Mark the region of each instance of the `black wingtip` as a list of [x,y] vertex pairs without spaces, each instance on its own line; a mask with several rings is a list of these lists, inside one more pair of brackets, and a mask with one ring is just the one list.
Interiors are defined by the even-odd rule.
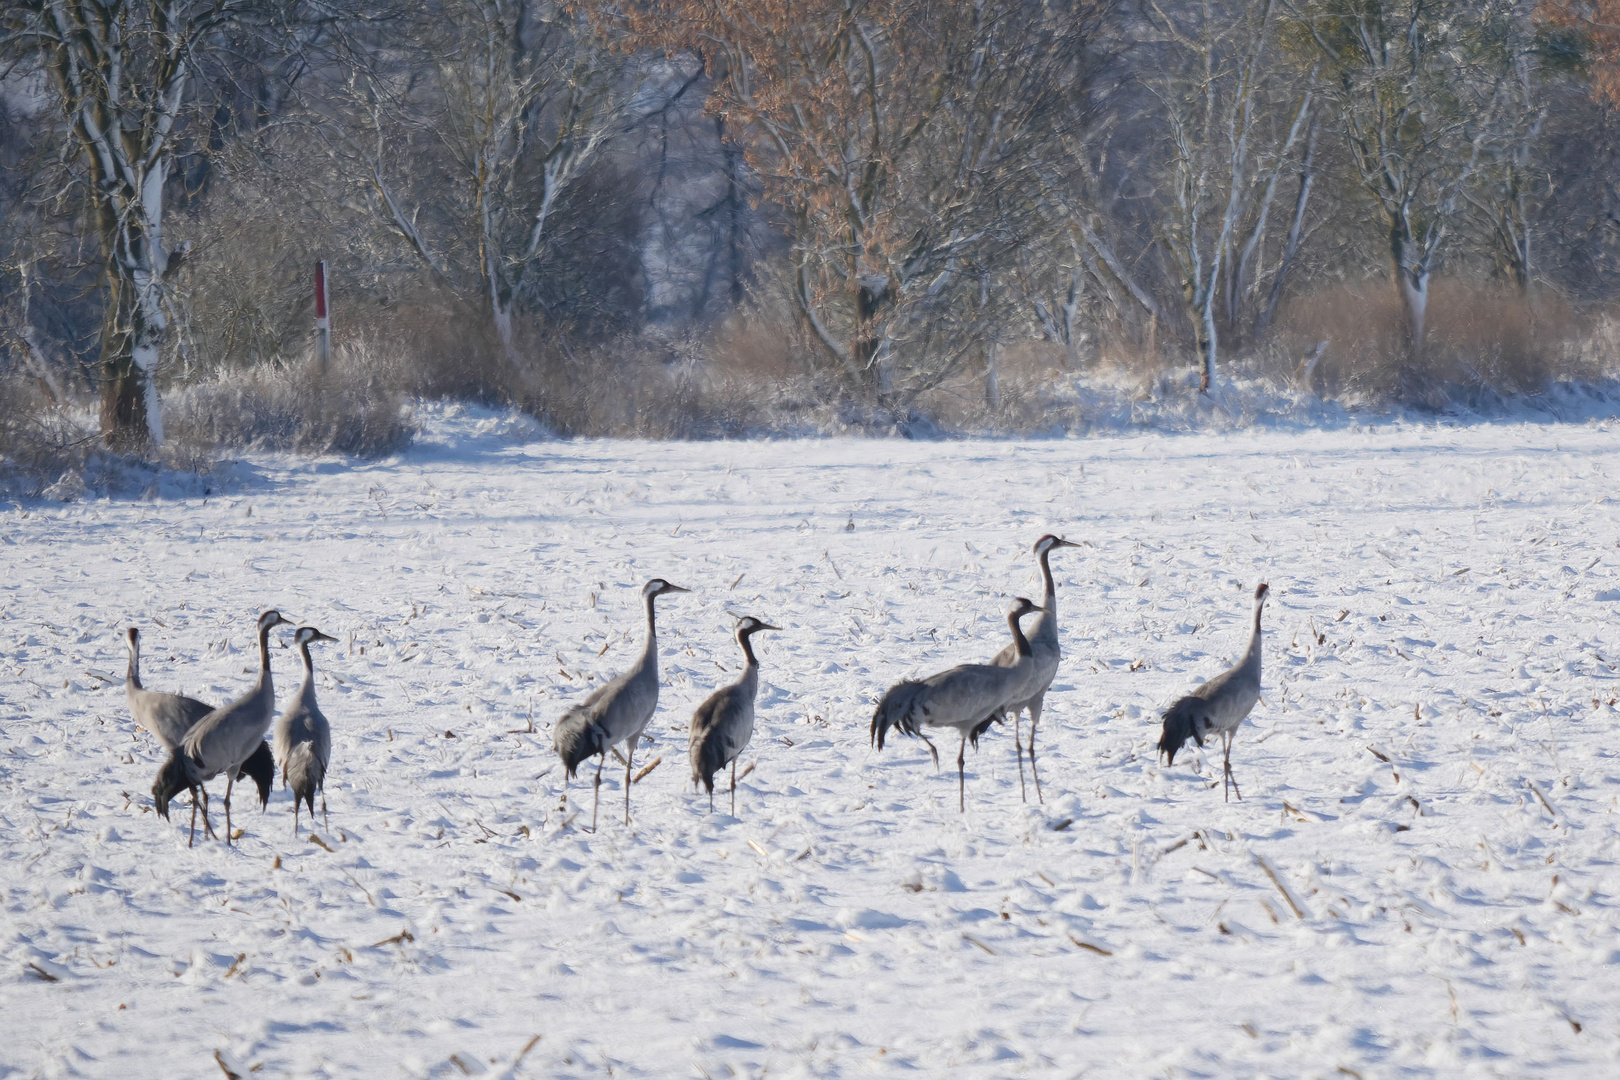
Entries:
[[918,732],[913,716],[918,691],[922,684],[913,680],[905,680],[888,689],[880,700],[874,712],[870,727],[871,739],[879,750],[883,749],[887,732],[891,728],[897,728],[904,733],[916,736]]
[[605,751],[605,747],[600,729],[591,719],[585,710],[576,708],[569,711],[558,721],[554,735],[554,747],[565,767],[566,775],[570,778],[576,776],[579,765],[589,758]]
[[998,711],[985,718],[969,732],[969,743],[977,750],[980,736],[989,729],[992,724],[1003,722],[1003,714]]
[[262,741],[259,745],[238,770],[237,779],[247,776],[252,778],[258,790],[261,810],[267,807],[275,776],[275,765],[270,746],[267,741]]
[[1191,715],[1186,704],[1186,698],[1175,703],[1163,713],[1163,727],[1157,750],[1166,756],[1168,765],[1173,765],[1175,755],[1188,739],[1196,738]]

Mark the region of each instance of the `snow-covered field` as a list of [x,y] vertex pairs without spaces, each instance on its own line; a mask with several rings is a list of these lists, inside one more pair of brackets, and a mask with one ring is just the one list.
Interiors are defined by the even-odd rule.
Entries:
[[[829,441],[690,444],[521,441],[489,417],[443,410],[408,456],[374,465],[256,456],[223,488],[6,508],[0,523],[0,1076],[1439,1076],[1606,1076],[1620,1057],[1620,758],[1615,738],[1620,626],[1616,427],[1507,424],[1018,442]],[[266,815],[237,800],[240,843],[186,846],[185,813],[159,821],[148,793],[160,756],[124,710],[122,627],[144,626],[146,684],[222,701],[250,683],[253,617],[271,605],[342,639],[318,654],[320,698],[336,729],[329,829],[294,839],[290,795],[278,789]],[[1010,737],[994,732],[969,760],[967,813],[918,740],[868,747],[871,703],[891,682],[994,653],[1011,596],[1040,594],[1030,543],[1049,530],[1087,545],[1055,554],[1065,655],[1040,732],[1046,805],[1022,804]],[[621,820],[623,771],[605,770],[601,830],[589,835],[590,786],[563,791],[550,722],[640,648],[639,585],[658,574],[695,591],[660,602],[664,692],[629,828]],[[1264,701],[1238,736],[1233,763],[1246,799],[1223,804],[1216,757],[1156,764],[1157,709],[1235,657],[1256,581],[1270,581]],[[761,637],[761,714],[735,819],[690,792],[684,728],[693,706],[739,669],[730,614],[755,614],[785,628]],[[296,652],[275,651],[281,697],[297,688]]]

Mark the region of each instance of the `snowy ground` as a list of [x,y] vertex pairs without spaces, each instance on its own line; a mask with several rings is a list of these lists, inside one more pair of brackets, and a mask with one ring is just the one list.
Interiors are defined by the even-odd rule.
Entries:
[[[1614,426],[1497,425],[1032,442],[525,443],[453,409],[402,459],[369,465],[256,457],[223,490],[7,508],[0,516],[0,1076],[971,1076],[1596,1076],[1620,1058],[1620,766],[1615,745],[1620,567],[1614,493],[1620,454]],[[146,683],[222,700],[250,681],[252,617],[271,605],[342,638],[320,655],[319,695],[336,729],[330,829],[295,840],[289,795],[238,817],[242,841],[186,847],[184,823],[158,820],[148,792],[160,757],[124,711],[122,627],[147,628]],[[870,704],[888,684],[1000,649],[1008,600],[1040,589],[1029,545],[1048,530],[1088,545],[1056,555],[1065,655],[1041,732],[1046,805],[1022,804],[1010,738],[993,734],[969,763],[967,814],[915,739],[868,748]],[[638,586],[656,574],[695,590],[662,602],[664,695],[630,827],[621,822],[622,772],[606,771],[601,831],[589,835],[590,789],[576,781],[564,808],[550,722],[639,648]],[[1223,805],[1218,776],[1193,753],[1168,770],[1155,762],[1156,710],[1240,650],[1254,582],[1270,584],[1265,695],[1233,752],[1246,800]],[[729,612],[757,614],[786,628],[762,637],[762,715],[734,819],[689,792],[683,728],[695,703],[738,670]],[[297,687],[296,653],[275,653],[282,698]]]

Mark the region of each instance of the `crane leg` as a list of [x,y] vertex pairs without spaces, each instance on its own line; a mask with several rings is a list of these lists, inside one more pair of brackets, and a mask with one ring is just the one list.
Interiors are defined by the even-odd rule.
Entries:
[[296,840],[299,834],[299,824],[301,805],[301,801],[297,798],[295,792],[295,824],[294,835]]
[[630,789],[632,781],[632,760],[637,738],[633,736],[627,741],[625,795],[625,825],[630,825]]
[[731,783],[730,787],[731,803],[731,816],[735,817],[735,798],[737,778],[736,769],[736,758],[734,757],[731,763]]
[[1027,802],[1027,791],[1025,786],[1023,760],[1023,745],[1021,739],[1021,729],[1020,724],[1021,710],[1014,713],[1015,725],[1015,747],[1017,755],[1019,773],[1021,801]]
[[967,737],[964,733],[961,741],[958,758],[959,782],[959,812],[965,812],[965,750]]
[[1243,800],[1230,764],[1230,751],[1233,739],[1233,733],[1227,733],[1225,741],[1225,750],[1223,760],[1224,773],[1223,781],[1229,778],[1233,792],[1237,794],[1238,802]]
[[709,809],[712,814],[714,808],[712,779],[708,786],[709,804]]
[[[330,833],[329,820],[327,814],[327,807],[323,788],[321,792],[321,805],[323,821],[323,827],[328,829]],[[312,816],[313,814],[313,806],[312,809]]]
[[231,797],[234,780],[234,775],[231,775],[232,770],[227,770],[227,788],[224,801],[226,813],[226,840],[228,847],[233,844],[230,812],[231,808]]
[[594,782],[592,832],[596,832],[602,769],[607,750],[604,748],[599,759],[599,763]]
[[193,788],[191,792],[192,798],[192,808],[188,841],[188,848],[192,846],[194,842],[195,829],[199,799],[197,789]]
[[1031,720],[1031,732],[1029,737],[1028,750],[1031,771],[1037,791],[1038,802],[1044,804],[1044,798],[1039,778],[1035,750],[1035,734],[1042,712],[1044,694],[1033,700],[1029,705]]
[[936,747],[925,735],[919,735],[928,747],[930,753],[937,772],[939,769],[939,759]]

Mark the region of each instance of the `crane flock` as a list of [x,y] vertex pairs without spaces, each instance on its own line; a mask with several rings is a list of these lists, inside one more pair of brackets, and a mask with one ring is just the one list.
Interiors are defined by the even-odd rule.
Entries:
[[[267,807],[277,767],[293,796],[295,836],[302,805],[314,820],[316,794],[320,792],[323,827],[327,821],[324,785],[332,762],[331,727],[316,701],[311,644],[337,640],[312,626],[299,626],[293,635],[304,665],[304,678],[293,703],[277,716],[268,635],[293,621],[269,609],[255,623],[261,661],[256,682],[239,697],[218,709],[183,695],[146,690],[140,678],[140,630],[129,627],[126,701],[135,724],[151,733],[168,756],[152,787],[157,812],[167,820],[171,800],[184,790],[192,795],[192,817],[187,846],[194,842],[198,808],[211,838],[206,783],[225,774],[226,843],[233,843],[231,796],[235,781],[249,776],[257,785],[261,808]],[[968,745],[1011,716],[1022,798],[1027,801],[1022,760],[1027,750],[1037,801],[1045,801],[1035,756],[1035,732],[1061,660],[1057,621],[1056,583],[1050,565],[1051,552],[1078,544],[1047,534],[1033,545],[1044,587],[1042,603],[1018,596],[1005,615],[1012,640],[987,663],[962,663],[928,677],[901,680],[881,695],[869,724],[870,742],[881,752],[891,731],[923,739],[937,771],[940,757],[930,735],[949,730],[958,736],[958,805],[965,812],[965,758]],[[553,728],[553,747],[564,768],[564,786],[592,756],[599,758],[593,784],[592,832],[597,828],[602,769],[610,752],[625,763],[624,820],[629,826],[634,753],[658,708],[659,690],[656,599],[689,590],[654,577],[641,590],[646,620],[645,646],[634,664],[564,712]],[[1237,664],[1176,701],[1164,711],[1158,749],[1169,766],[1189,739],[1202,748],[1207,737],[1219,736],[1223,744],[1223,797],[1241,796],[1229,757],[1235,733],[1261,696],[1262,613],[1270,587],[1261,583],[1254,592],[1252,625],[1246,648]],[[781,629],[752,616],[742,616],[733,631],[745,663],[740,678],[710,694],[694,712],[689,727],[692,786],[706,790],[712,813],[715,775],[730,765],[731,814],[736,815],[737,762],[753,736],[760,667],[751,642],[755,634]],[[1019,719],[1026,710],[1030,716],[1029,739],[1024,744]]]

